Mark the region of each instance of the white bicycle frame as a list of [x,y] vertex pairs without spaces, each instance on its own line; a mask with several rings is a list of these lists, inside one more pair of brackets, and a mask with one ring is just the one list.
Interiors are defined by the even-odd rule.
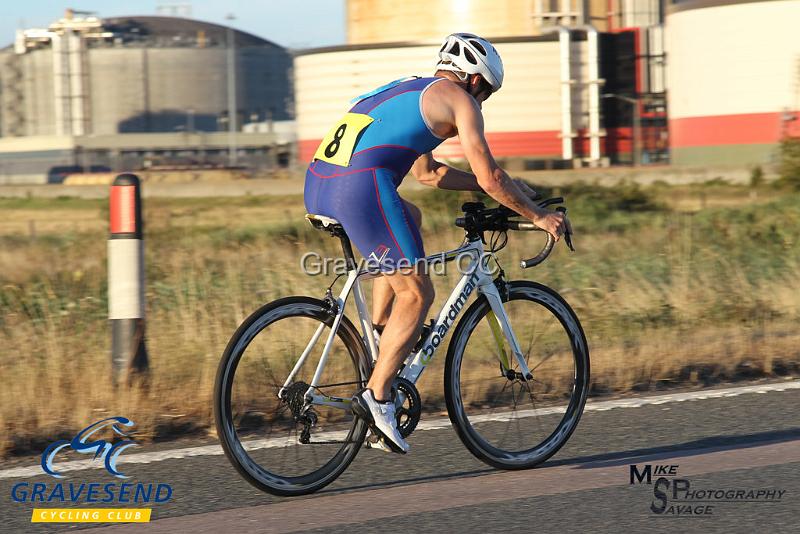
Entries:
[[[482,241],[478,239],[473,241],[467,241],[458,249],[425,257],[429,266],[468,256],[469,261],[460,279],[440,311],[429,333],[418,351],[410,354],[399,376],[415,384],[431,360],[449,331],[455,323],[471,294],[476,290],[486,298],[497,321],[499,328],[515,359],[523,376],[529,376],[530,372],[502,303],[502,298],[487,267],[491,255],[486,255]],[[372,323],[361,285],[361,281],[380,276],[372,271],[356,268],[348,271],[346,280],[342,289],[335,301],[337,305],[336,313],[313,377],[305,396],[311,404],[332,406],[346,409],[350,409],[350,399],[335,398],[322,394],[318,387],[335,335],[343,317],[348,296],[353,293],[363,336],[373,363],[377,360],[378,350],[373,333]],[[289,386],[310,355],[326,326],[323,322],[317,329],[286,380],[278,395]],[[499,335],[492,326],[495,337]],[[501,366],[509,365],[501,360]]]

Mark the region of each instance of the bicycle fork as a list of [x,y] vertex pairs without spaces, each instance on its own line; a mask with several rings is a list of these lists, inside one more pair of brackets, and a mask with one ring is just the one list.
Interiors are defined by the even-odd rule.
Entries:
[[[517,338],[514,333],[502,302],[498,289],[493,283],[480,287],[481,291],[486,297],[491,309],[487,316],[494,340],[497,345],[501,367],[503,372],[507,377],[528,380],[532,380],[532,375],[519,345]],[[511,367],[511,363],[505,349],[504,338],[508,343],[511,353],[519,366],[520,372],[518,377]],[[514,376],[509,376],[509,373],[514,373]]]

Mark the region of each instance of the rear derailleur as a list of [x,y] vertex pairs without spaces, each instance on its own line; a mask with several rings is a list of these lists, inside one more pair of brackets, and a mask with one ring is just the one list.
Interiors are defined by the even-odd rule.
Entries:
[[295,382],[284,390],[281,398],[289,407],[295,422],[303,425],[299,438],[301,444],[310,444],[311,428],[316,426],[318,420],[318,416],[312,407],[306,403],[305,395],[309,388],[309,384],[302,382]]

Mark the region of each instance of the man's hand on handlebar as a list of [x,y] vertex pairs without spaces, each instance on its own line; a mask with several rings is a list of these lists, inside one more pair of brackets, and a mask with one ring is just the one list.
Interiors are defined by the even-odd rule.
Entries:
[[567,232],[571,234],[572,232],[571,224],[565,214],[559,211],[552,211],[541,209],[539,216],[531,219],[535,225],[551,234],[557,241]]
[[[558,241],[565,232],[572,233],[571,225],[565,214],[542,209],[537,218],[531,219],[535,225],[551,234]],[[512,181],[522,193],[533,201],[537,200],[542,197],[524,181],[519,178],[513,178]]]

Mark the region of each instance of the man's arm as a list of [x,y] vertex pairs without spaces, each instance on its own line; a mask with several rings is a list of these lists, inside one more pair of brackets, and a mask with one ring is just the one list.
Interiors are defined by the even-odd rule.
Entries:
[[535,204],[497,164],[490,152],[484,134],[483,118],[475,101],[464,92],[453,94],[453,108],[454,120],[463,150],[476,177],[477,184],[483,191],[494,199],[532,221],[536,225],[550,233],[557,239],[566,231],[571,231],[569,222],[563,214],[544,209]]
[[412,167],[411,172],[420,183],[441,189],[471,191],[480,191],[482,190],[478,184],[477,178],[474,174],[451,167],[435,160],[429,152],[419,157]]
[[[450,190],[471,191],[483,191],[478,182],[477,178],[474,174],[444,164],[434,159],[429,152],[419,157],[412,167],[411,172],[420,183],[433,187]],[[536,192],[522,180],[514,178],[513,181],[525,196],[532,198],[536,196]]]

